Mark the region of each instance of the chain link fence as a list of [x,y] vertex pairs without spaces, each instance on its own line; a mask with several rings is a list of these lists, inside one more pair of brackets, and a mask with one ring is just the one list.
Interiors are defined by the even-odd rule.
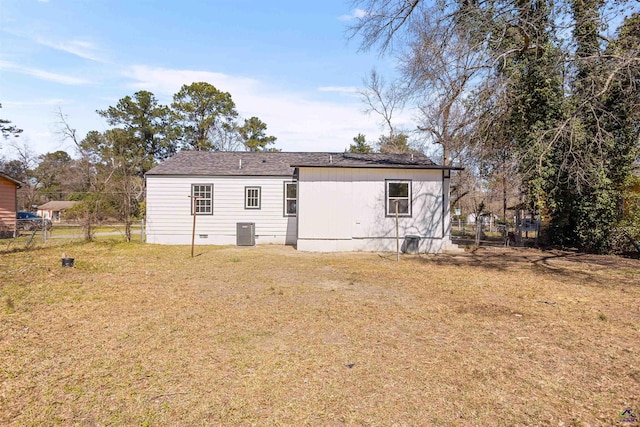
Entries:
[[461,218],[454,218],[451,222],[451,233],[452,241],[457,244],[483,246],[513,246],[517,247],[526,246],[537,246],[540,232],[540,226],[539,221],[532,220],[527,218],[518,222],[507,223],[486,217],[481,217],[481,219],[474,221],[467,221]]

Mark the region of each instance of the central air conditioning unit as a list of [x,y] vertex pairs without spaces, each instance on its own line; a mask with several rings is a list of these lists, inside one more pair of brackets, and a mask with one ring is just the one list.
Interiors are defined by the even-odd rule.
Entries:
[[237,246],[255,246],[255,223],[237,223]]

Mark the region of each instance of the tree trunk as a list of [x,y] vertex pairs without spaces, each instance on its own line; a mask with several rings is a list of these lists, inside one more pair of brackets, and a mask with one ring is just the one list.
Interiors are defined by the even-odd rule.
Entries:
[[506,167],[503,171],[502,181],[503,191],[503,220],[506,227],[507,218],[506,220],[507,202],[507,186],[506,171]]

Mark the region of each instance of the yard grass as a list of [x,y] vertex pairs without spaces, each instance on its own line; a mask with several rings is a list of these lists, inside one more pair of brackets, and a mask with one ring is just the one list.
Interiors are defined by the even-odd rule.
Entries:
[[[81,244],[62,243],[32,250],[0,252],[0,425],[394,425],[554,425],[627,425],[619,414],[629,408],[640,419],[640,261],[617,258],[519,249],[485,249],[463,254],[407,256],[395,263],[395,255],[362,253],[344,254],[311,254],[273,245],[250,248],[199,246],[193,259],[189,247],[128,244],[113,241]],[[75,268],[61,268],[62,252],[75,259]]]

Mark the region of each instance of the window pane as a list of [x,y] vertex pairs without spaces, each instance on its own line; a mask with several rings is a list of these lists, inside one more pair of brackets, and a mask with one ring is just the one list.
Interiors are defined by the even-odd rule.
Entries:
[[398,214],[409,214],[409,203],[408,199],[404,198],[406,199],[389,199],[388,213],[391,215],[395,215],[395,209],[396,200],[398,203]]
[[287,183],[286,186],[286,197],[289,198],[296,198],[297,188],[297,184],[295,183]]
[[[398,208],[398,213],[401,214],[408,214],[409,212],[409,204],[408,199],[399,199]],[[394,205],[394,209],[395,211],[395,207]]]
[[195,207],[195,214],[212,214],[212,193],[213,185],[192,185],[192,196],[196,198]]
[[296,200],[287,200],[286,203],[287,214],[296,214]]
[[386,181],[387,197],[387,203],[386,207],[387,211],[387,216],[394,216],[396,213],[396,203],[398,206],[398,215],[407,216],[411,216],[411,181],[397,180],[399,181]]
[[245,207],[248,208],[260,208],[260,188],[246,188],[246,194]]
[[393,182],[389,183],[389,197],[408,197],[409,189],[409,184],[407,183],[396,183]]

